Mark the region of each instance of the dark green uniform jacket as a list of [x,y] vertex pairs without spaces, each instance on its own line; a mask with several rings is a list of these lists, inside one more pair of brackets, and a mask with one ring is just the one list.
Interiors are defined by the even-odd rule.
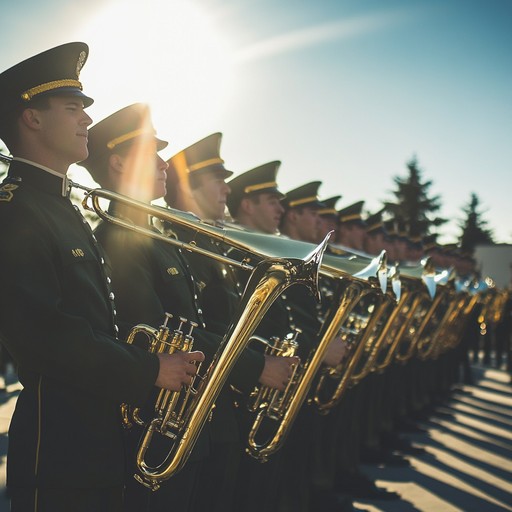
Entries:
[[8,485],[14,487],[108,487],[122,484],[125,460],[119,406],[121,402],[140,404],[148,397],[158,372],[158,359],[154,355],[116,340],[114,296],[110,288],[110,279],[105,273],[102,253],[87,223],[65,195],[63,178],[27,163],[15,160],[11,164],[8,177],[0,188],[0,231],[3,239],[0,248],[1,287],[0,292],[0,335],[18,365],[20,380],[24,387],[19,397],[9,432]]

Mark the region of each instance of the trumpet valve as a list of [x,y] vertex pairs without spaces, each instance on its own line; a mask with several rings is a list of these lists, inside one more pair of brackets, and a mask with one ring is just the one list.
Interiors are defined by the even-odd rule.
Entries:
[[187,323],[188,321],[187,319],[183,317],[179,317],[180,324],[179,325],[177,329],[178,332],[182,333],[183,331],[183,325]]
[[187,335],[188,337],[192,337],[192,333],[194,329],[198,327],[198,323],[190,321],[189,323],[190,327],[190,329]]
[[167,325],[169,321],[170,320],[174,317],[173,316],[171,313],[167,313],[166,311],[165,315],[165,319],[163,325],[163,327],[167,328]]

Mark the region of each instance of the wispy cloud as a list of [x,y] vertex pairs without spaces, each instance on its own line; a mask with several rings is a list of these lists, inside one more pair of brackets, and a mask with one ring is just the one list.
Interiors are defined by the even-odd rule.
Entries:
[[300,49],[332,41],[364,35],[405,22],[411,17],[411,10],[376,13],[369,15],[337,20],[297,30],[276,36],[243,48],[236,52],[235,61],[244,63],[285,53],[296,51]]

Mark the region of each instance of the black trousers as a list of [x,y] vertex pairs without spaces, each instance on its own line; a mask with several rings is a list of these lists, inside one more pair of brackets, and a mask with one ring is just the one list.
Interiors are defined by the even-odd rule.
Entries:
[[11,512],[122,512],[123,492],[123,488],[121,487],[115,487],[96,489],[55,489],[13,488],[9,488],[9,494],[11,502]]

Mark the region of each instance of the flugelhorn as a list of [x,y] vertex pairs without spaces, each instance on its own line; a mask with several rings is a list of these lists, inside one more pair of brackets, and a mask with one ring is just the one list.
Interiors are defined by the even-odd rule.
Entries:
[[[249,410],[255,414],[249,429],[247,452],[257,460],[264,462],[283,445],[292,427],[300,409],[305,402],[315,377],[320,369],[328,347],[335,335],[335,329],[328,330],[320,334],[317,346],[310,353],[305,361],[300,363],[293,371],[293,375],[284,392],[258,388],[255,393],[249,400]],[[343,290],[335,299],[339,314],[335,321],[344,322],[353,310],[353,306],[368,289],[382,296],[382,291],[387,285],[387,261],[385,252],[374,258],[370,258],[366,255],[350,253],[344,250],[342,254],[333,255],[327,252],[323,256],[319,271],[320,276],[336,281],[343,281]],[[270,350],[283,355],[294,355],[296,348],[294,342],[295,336],[284,340],[276,339],[264,343],[268,345]],[[271,244],[276,240],[283,239],[274,235],[260,235]],[[245,229],[236,225],[235,229],[242,233],[250,233]],[[323,324],[329,325],[330,321]]]
[[[144,324],[139,324],[132,328],[126,340],[128,344],[135,344],[142,333],[147,343],[147,351],[157,354],[164,353],[171,354],[179,351],[188,352],[192,351],[194,339],[192,335],[193,329],[199,325],[180,316],[180,325],[172,332],[167,325],[168,321],[172,318],[172,314],[166,313],[164,323],[157,329]],[[184,386],[182,390],[177,392],[161,389],[155,402],[154,413],[160,422],[158,429],[163,435],[171,425],[174,429],[181,424],[184,412],[192,395],[196,393],[195,386],[196,379],[200,378],[199,372],[201,363],[196,366],[196,374],[190,385]],[[121,413],[123,424],[126,428],[130,428],[135,424],[143,427],[149,420],[140,417],[140,408],[132,407],[128,404],[121,404]],[[189,330],[185,334],[185,328],[188,324]]]
[[448,304],[442,317],[434,337],[435,342],[430,344],[427,350],[422,349],[421,344],[417,355],[422,359],[437,359],[440,355],[457,346],[465,332],[465,329],[468,323],[473,317],[473,309],[478,305],[478,299],[477,295],[462,291],[457,292],[452,288],[447,292]]
[[[334,300],[337,306],[335,316],[324,321],[324,328],[318,337],[319,341],[317,345],[310,353],[306,360],[294,369],[293,375],[285,391],[276,393],[275,407],[269,407],[269,402],[263,402],[260,410],[254,407],[255,417],[249,431],[247,452],[262,463],[282,447],[302,406],[306,401],[315,378],[322,365],[328,346],[339,331],[339,327],[349,316],[354,306],[368,290],[375,290],[378,294],[387,274],[385,253],[372,259],[347,253],[344,258],[325,253],[318,273],[323,276],[344,284],[338,289]],[[266,425],[264,435],[259,432],[264,421]]]
[[[299,365],[293,365],[292,373],[284,390],[280,390],[261,385],[256,386],[250,394],[246,404],[248,411],[255,415],[248,434],[248,446],[245,451],[262,462],[266,461],[270,453],[274,452],[274,444],[279,441],[279,436],[270,434],[262,439],[261,428],[265,421],[279,424],[289,407],[303,367]],[[297,355],[298,347],[297,336],[301,333],[300,329],[296,329],[283,338],[274,337],[269,340],[254,336],[251,341],[257,341],[265,346],[265,354],[280,357],[291,357]]]
[[[211,363],[202,377],[196,392],[188,401],[188,406],[180,415],[180,424],[163,424],[159,415],[145,424],[136,459],[138,480],[152,490],[158,489],[161,482],[171,477],[183,467],[189,456],[222,388],[227,381],[231,371],[269,308],[279,295],[292,285],[304,285],[318,298],[318,271],[329,236],[318,246],[285,239],[277,239],[252,233],[225,229],[209,225],[186,213],[153,206],[104,189],[90,189],[78,186],[86,191],[84,207],[93,208],[100,218],[152,238],[161,240],[189,251],[193,251],[238,267],[252,270],[236,314]],[[175,223],[196,233],[206,235],[215,240],[240,249],[261,261],[255,266],[249,265],[245,259],[235,260],[199,248],[192,243],[185,243],[130,223],[109,214],[102,209],[100,203],[101,198],[113,200],[164,221]],[[163,461],[158,466],[147,463],[146,456],[154,435],[163,435],[172,440],[172,445]],[[165,410],[162,414],[171,417],[171,411]],[[87,204],[90,199],[92,207]]]
[[414,355],[415,345],[412,339],[416,340],[416,334],[432,305],[432,299],[436,292],[436,284],[434,280],[434,272],[430,260],[426,259],[419,264],[414,266],[395,267],[394,272],[400,275],[401,291],[397,306],[390,315],[387,324],[374,348],[374,352],[370,358],[371,371],[382,371],[396,360],[404,362]]
[[321,342],[325,340],[332,341],[338,334],[347,344],[349,349],[348,354],[340,364],[334,367],[323,366],[310,401],[314,403],[320,412],[324,414],[338,404],[346,390],[353,383],[352,379],[362,375],[367,366],[366,361],[371,352],[373,345],[385,325],[389,312],[395,305],[396,299],[393,293],[387,293],[387,254],[383,251],[378,257],[374,258],[365,271],[360,271],[352,275],[344,275],[336,269],[340,264],[334,257],[329,260],[329,269],[335,284],[335,290],[329,312],[324,322],[320,335]]
[[291,258],[268,258],[258,264],[252,273],[239,306],[235,320],[229,328],[212,362],[199,385],[196,395],[192,397],[190,404],[183,416],[182,424],[174,431],[167,430],[166,435],[175,439],[173,446],[164,462],[159,467],[150,467],[145,460],[145,454],[154,434],[159,433],[159,422],[155,419],[146,426],[137,455],[137,465],[140,475],[140,480],[153,489],[157,489],[161,481],[168,479],[184,465],[204,424],[209,416],[215,401],[228,378],[231,371],[269,307],[282,292],[293,284],[303,284],[316,293],[318,265],[325,245],[320,245],[314,252],[303,259]]

